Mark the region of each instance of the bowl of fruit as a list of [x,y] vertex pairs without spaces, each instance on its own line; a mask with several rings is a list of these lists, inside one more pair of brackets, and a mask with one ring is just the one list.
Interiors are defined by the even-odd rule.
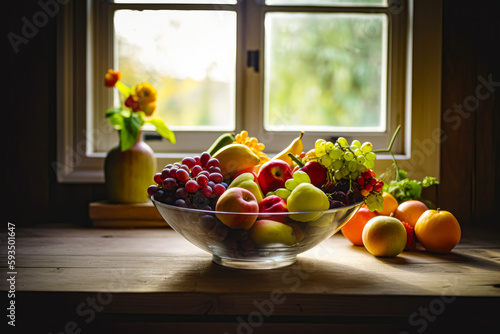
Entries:
[[227,267],[250,269],[268,269],[281,267],[295,263],[297,255],[314,247],[339,231],[364,203],[371,210],[380,209],[383,203],[382,190],[383,185],[372,170],[375,157],[370,143],[362,144],[355,140],[350,146],[344,138],[339,138],[335,143],[319,139],[311,150],[303,152],[302,134],[280,153],[270,159],[264,152],[265,146],[244,131],[234,137],[229,134],[222,135],[209,149],[198,156],[186,157],[178,162],[167,165],[153,177],[155,183],[147,189],[151,200],[168,225],[194,245],[211,254],[214,262]]

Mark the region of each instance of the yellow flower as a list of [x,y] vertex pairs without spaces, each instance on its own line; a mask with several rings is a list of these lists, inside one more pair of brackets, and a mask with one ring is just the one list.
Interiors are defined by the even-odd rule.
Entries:
[[134,100],[138,105],[140,110],[144,111],[146,115],[150,116],[154,111],[156,107],[157,93],[156,89],[152,85],[148,83],[142,83],[134,87],[136,92],[132,95]]

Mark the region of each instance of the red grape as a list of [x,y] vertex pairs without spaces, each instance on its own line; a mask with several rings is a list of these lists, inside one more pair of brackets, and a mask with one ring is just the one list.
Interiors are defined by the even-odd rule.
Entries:
[[213,192],[217,195],[222,195],[225,191],[226,190],[223,185],[219,184],[216,184],[213,188]]
[[181,169],[177,169],[176,174],[176,179],[182,182],[187,182],[190,178],[189,174],[185,169],[179,168]]
[[208,198],[211,197],[212,193],[212,188],[210,186],[206,186],[201,189],[201,191],[202,195]]
[[221,173],[221,171],[220,167],[219,167],[212,166],[208,168],[208,172],[211,173]]
[[168,177],[163,182],[163,187],[168,190],[170,190],[176,188],[178,186],[177,182],[174,178]]
[[185,157],[187,158],[182,159],[182,164],[187,166],[189,170],[190,169],[193,168],[196,164],[196,160],[194,158],[190,157]]
[[163,181],[162,174],[160,173],[156,173],[154,176],[154,180],[157,184],[161,184]]
[[196,164],[197,165],[201,166],[201,164],[200,157],[198,156],[196,156],[194,157]]
[[206,166],[207,162],[211,159],[211,155],[207,152],[203,152],[200,157],[201,166]]
[[201,171],[203,171],[202,167],[198,165],[194,165],[196,166],[192,167],[191,171],[191,175],[192,177],[196,177]]
[[155,194],[158,190],[159,189],[157,185],[150,185],[147,190],[149,196],[151,196]]
[[174,204],[176,205],[174,206],[183,207],[187,207],[187,206],[186,202],[182,199],[177,199],[179,200],[176,200]]
[[177,198],[181,198],[183,199],[187,197],[188,195],[188,193],[186,189],[184,188],[178,188],[176,191],[176,196]]
[[199,174],[196,179],[200,187],[204,187],[208,185],[209,180],[207,176],[203,174]]
[[206,167],[207,169],[211,167],[219,167],[219,160],[216,158],[210,158],[206,164]]
[[210,180],[216,183],[221,183],[223,179],[222,175],[219,173],[211,173],[209,177],[209,181]]
[[357,180],[358,184],[360,185],[364,185],[365,183],[365,178],[363,176],[359,176]]
[[162,170],[161,175],[162,179],[166,179],[166,178],[170,177],[170,168],[166,168]]
[[199,187],[198,183],[194,180],[190,180],[185,183],[185,188],[189,193],[193,193],[197,191]]

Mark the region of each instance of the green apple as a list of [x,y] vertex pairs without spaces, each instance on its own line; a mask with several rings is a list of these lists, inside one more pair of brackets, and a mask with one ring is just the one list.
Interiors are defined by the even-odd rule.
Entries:
[[295,234],[293,228],[283,223],[271,220],[261,219],[263,220],[257,220],[250,229],[249,232],[250,237],[254,242],[256,246],[261,247],[269,246],[275,244],[283,244],[291,246],[297,242]]
[[255,181],[255,177],[253,173],[247,172],[248,173],[243,173],[237,176],[230,184],[228,188],[232,188],[237,187],[246,189],[252,193],[255,197],[258,203],[260,203],[264,197],[262,191],[259,186]]
[[306,222],[311,222],[316,220],[322,216],[322,211],[329,209],[330,205],[328,198],[324,192],[315,186],[309,183],[301,183],[293,190],[287,200],[288,212],[296,212],[317,211],[319,212],[311,212],[307,213],[290,215],[291,218],[297,221]]

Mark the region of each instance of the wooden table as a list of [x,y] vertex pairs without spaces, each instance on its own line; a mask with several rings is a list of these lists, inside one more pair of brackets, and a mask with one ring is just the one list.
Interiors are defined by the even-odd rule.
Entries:
[[[37,333],[215,333],[422,333],[436,333],[471,330],[478,332],[495,323],[500,314],[500,234],[498,230],[464,230],[461,243],[448,255],[431,254],[420,249],[389,259],[372,257],[363,247],[354,247],[340,233],[300,256],[294,265],[280,269],[252,271],[226,268],[213,263],[210,255],[192,245],[170,229],[91,229],[70,227],[16,228],[16,269],[15,280],[16,330],[28,328]],[[3,232],[0,252],[5,259],[7,252],[6,236]],[[10,286],[4,278],[0,285],[5,295]],[[2,261],[3,272],[9,272],[6,261]]]

